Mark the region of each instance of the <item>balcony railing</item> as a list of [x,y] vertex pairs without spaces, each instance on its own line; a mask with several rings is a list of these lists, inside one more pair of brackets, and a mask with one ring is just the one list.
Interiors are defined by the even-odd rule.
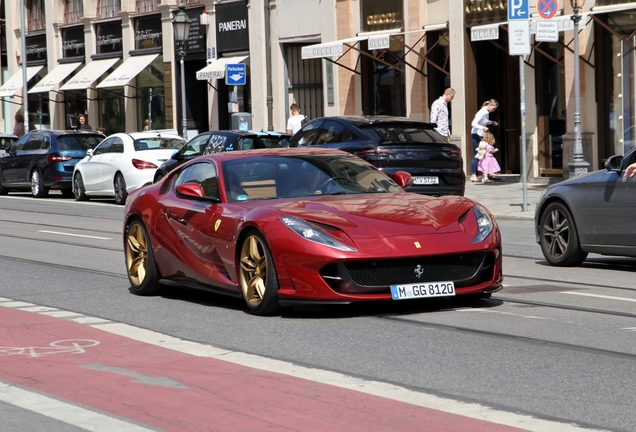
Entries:
[[159,0],[137,0],[136,4],[137,6],[137,13],[141,14],[144,13],[156,12],[159,4]]
[[112,4],[110,5],[104,5],[100,6],[98,10],[99,16],[100,19],[113,18],[118,17],[118,15],[121,9],[121,4]]
[[79,11],[75,12],[71,12],[65,13],[65,24],[73,24],[80,23],[83,16],[83,11]]
[[35,31],[45,30],[45,27],[46,23],[45,18],[30,18],[28,21],[28,31],[32,32]]

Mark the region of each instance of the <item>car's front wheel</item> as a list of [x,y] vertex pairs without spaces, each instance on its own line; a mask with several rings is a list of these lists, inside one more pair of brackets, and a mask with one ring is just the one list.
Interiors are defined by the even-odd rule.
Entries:
[[547,206],[540,220],[540,243],[544,256],[549,263],[556,266],[578,266],[585,260],[588,254],[581,249],[576,228],[573,217],[565,205],[555,201]]
[[83,178],[80,172],[76,172],[73,179],[73,190],[74,196],[77,201],[85,201],[89,199],[86,194],[85,187],[83,183]]
[[278,301],[278,281],[271,254],[264,238],[258,231],[252,230],[248,234],[242,244],[239,260],[240,260],[239,278],[242,294],[250,312],[257,315],[270,315],[276,313],[280,308]]
[[124,178],[121,173],[117,173],[114,180],[114,188],[115,200],[118,205],[124,205],[126,201],[128,194],[126,188],[126,183]]
[[32,196],[36,198],[42,198],[48,196],[48,189],[43,184],[40,172],[35,168],[31,173],[30,182],[31,186]]
[[127,274],[133,290],[136,294],[143,295],[154,295],[160,292],[161,286],[159,283],[159,272],[157,268],[148,233],[143,223],[139,220],[134,220],[126,227],[125,246],[125,255]]

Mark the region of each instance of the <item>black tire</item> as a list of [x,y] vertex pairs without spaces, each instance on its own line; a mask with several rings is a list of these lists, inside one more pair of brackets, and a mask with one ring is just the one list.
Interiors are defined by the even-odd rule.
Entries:
[[124,178],[121,173],[117,173],[114,180],[114,186],[115,200],[116,204],[121,205],[125,204],[128,193],[126,190],[126,183]]
[[126,267],[128,278],[134,293],[140,295],[155,295],[159,293],[162,287],[159,283],[160,275],[156,265],[148,233],[143,223],[139,220],[133,220],[126,228],[125,244],[124,246]]
[[2,173],[0,170],[0,195],[7,195],[9,191],[9,189],[4,186],[2,179]]
[[74,193],[72,188],[65,188],[60,190],[63,197],[68,198],[72,198],[74,197]]
[[84,187],[82,175],[78,172],[76,172],[73,178],[73,192],[74,196],[77,201],[86,201],[89,199],[85,192],[85,187]]
[[278,294],[278,281],[272,257],[264,237],[257,230],[250,230],[242,243],[239,258],[239,284],[245,301],[248,307],[249,312],[256,315],[272,315],[280,310]]
[[541,217],[539,231],[540,229],[540,245],[545,258],[550,264],[563,267],[578,266],[583,263],[588,254],[581,249],[574,220],[570,212],[565,205],[558,202],[553,202],[547,206]]
[[43,185],[43,184],[40,172],[36,168],[31,172],[30,179],[32,196],[36,198],[43,198],[48,196],[49,189]]

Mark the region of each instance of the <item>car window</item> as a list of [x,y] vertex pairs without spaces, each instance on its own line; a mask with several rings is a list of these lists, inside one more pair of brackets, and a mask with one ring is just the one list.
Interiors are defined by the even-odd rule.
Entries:
[[105,139],[102,143],[97,146],[93,152],[93,155],[97,155],[107,153],[109,152],[110,147],[114,141],[114,138]]
[[345,128],[339,123],[332,121],[325,121],[323,126],[318,135],[316,142],[316,144],[328,144],[333,143],[342,142],[341,137]]
[[3,138],[0,138],[0,149],[7,149],[11,148],[17,141],[17,138],[14,138],[7,137]]
[[95,148],[104,138],[100,136],[70,135],[63,135],[57,137],[57,144],[60,151],[65,150],[84,150],[84,151]]
[[218,134],[212,134],[209,141],[206,147],[203,151],[203,154],[207,154],[218,153],[224,151],[230,151],[235,149],[233,148],[234,142],[227,143],[228,137],[224,135]]
[[204,148],[210,138],[211,134],[204,134],[196,137],[189,141],[187,145],[180,150],[180,154],[184,156],[196,156],[201,155]]
[[249,136],[251,137],[243,137],[239,139],[237,149],[240,150],[249,150],[253,149],[258,148],[258,142],[257,137],[253,136]]
[[41,146],[41,137],[39,136],[32,136],[29,140],[24,146],[23,151],[31,151],[40,150]]
[[122,139],[118,137],[115,137],[108,151],[108,153],[124,153],[124,144]]
[[448,142],[432,128],[422,126],[386,124],[374,124],[364,127],[364,130],[378,137],[381,142],[420,142],[445,144]]
[[51,147],[51,140],[49,136],[43,136],[42,138],[41,145],[41,149],[47,150],[48,149]]
[[215,165],[205,162],[190,165],[181,172],[174,183],[175,187],[187,183],[196,183],[201,186],[206,196],[215,197],[219,197],[218,180]]
[[181,138],[163,137],[152,137],[150,138],[135,139],[133,143],[135,151],[155,150],[162,149],[178,149],[182,147],[186,142]]
[[290,142],[290,147],[294,147],[307,146],[312,145],[315,138],[323,122],[319,121],[316,121],[308,124],[296,133],[292,138]]
[[263,136],[259,137],[258,141],[256,144],[255,148],[279,148],[279,143],[284,139],[288,139],[288,136]]

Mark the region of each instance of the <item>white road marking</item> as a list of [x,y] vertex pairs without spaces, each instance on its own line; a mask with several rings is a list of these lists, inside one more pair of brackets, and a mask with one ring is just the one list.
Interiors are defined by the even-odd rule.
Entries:
[[25,390],[16,386],[0,382],[0,400],[4,402],[66,423],[90,431],[101,431],[108,432],[113,431],[124,432],[149,432],[155,430],[140,426],[99,413],[68,403],[51,398],[32,391]]
[[[336,387],[449,413],[537,432],[548,432],[591,431],[572,424],[552,421],[495,409],[480,404],[463,402],[427,394],[384,382],[362,379],[335,372],[300,366],[292,363],[260,356],[217,348],[213,346],[185,340],[164,334],[122,323],[108,322],[90,325],[91,327],[144,343],[199,357],[208,357],[252,368],[289,376]],[[87,316],[73,312],[60,310],[56,316],[60,317],[66,312],[67,317]],[[1,302],[6,299],[0,298],[0,307],[8,304]],[[53,315],[53,312],[40,312],[44,315]],[[39,412],[34,404],[32,411]],[[22,310],[17,304],[14,308]],[[130,430],[120,428],[115,430]]]
[[630,298],[611,296],[595,294],[584,293],[578,292],[564,291],[566,292],[560,292],[560,294],[565,294],[582,296],[598,298],[613,300],[625,301],[630,302],[636,302],[636,298]]
[[520,314],[508,312],[494,310],[482,309],[458,309],[457,312],[469,312],[492,313],[520,317],[530,319],[537,319],[546,320],[549,318],[544,317]]
[[104,240],[112,240],[112,238],[101,237],[95,236],[84,235],[68,233],[51,231],[44,230],[40,230],[37,232],[59,235],[78,237],[95,239]]

